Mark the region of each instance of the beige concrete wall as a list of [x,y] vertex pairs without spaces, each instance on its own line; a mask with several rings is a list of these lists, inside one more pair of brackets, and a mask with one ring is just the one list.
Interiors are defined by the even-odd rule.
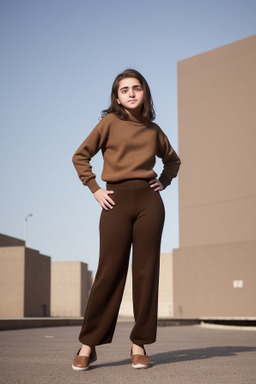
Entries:
[[132,279],[131,264],[130,262],[129,266],[126,283],[123,297],[119,313],[120,316],[131,317],[133,317],[133,313],[132,296]]
[[256,241],[245,241],[247,242],[228,243],[175,249],[173,253],[174,281],[175,292],[174,299],[174,317],[189,318],[208,317],[212,318],[217,317],[256,317],[256,302],[255,298],[256,286]]
[[42,255],[37,251],[20,246],[9,246],[5,247],[0,247],[0,317],[8,317],[12,318],[27,317],[38,317],[50,315],[50,257]]
[[[178,109],[179,131],[179,151],[182,161],[181,171],[179,175],[179,202],[180,248],[174,251],[173,273],[174,277],[174,317],[251,317],[256,316],[255,298],[256,242],[256,180],[255,175],[256,153],[255,149],[256,137],[255,123],[256,119],[255,97],[256,81],[255,71],[256,65],[256,35],[179,62],[178,67]],[[233,288],[233,284],[243,284],[243,288]]]
[[83,316],[88,297],[88,273],[87,264],[79,262],[52,262],[51,277],[51,316]]
[[80,311],[80,316],[84,316],[85,311],[88,300],[89,294],[92,284],[92,272],[90,271],[88,271],[88,265],[85,263],[81,263],[81,292]]
[[[160,270],[159,291],[158,314],[158,318],[170,318],[173,314],[173,284],[172,261],[172,253],[167,253],[165,254],[161,254],[160,261]],[[122,301],[119,313],[120,316],[133,317],[132,294],[132,283],[131,264],[129,267],[126,284]]]
[[9,246],[7,247],[0,247],[0,318],[19,318],[24,316],[24,281],[25,259],[25,247],[13,247]]
[[2,234],[0,234],[0,247],[15,246],[25,246],[25,242],[22,240],[15,238]]
[[256,81],[255,71],[256,65],[256,35],[179,62],[178,67],[178,110],[179,132],[179,151],[182,161],[182,165],[179,177],[179,203],[180,247],[184,247],[256,239],[256,180],[255,175],[256,153],[255,149],[256,137],[255,123],[256,119],[255,97]]
[[160,263],[160,270],[159,291],[158,314],[158,318],[169,318],[173,316],[173,257],[172,253],[161,254]]
[[24,314],[25,317],[46,317],[50,316],[50,284],[51,262],[51,258],[47,256],[41,254],[37,251],[32,249],[26,248],[25,253],[25,291]]
[[[36,250],[24,247],[24,241],[0,234],[0,318],[6,317],[11,318],[57,316],[83,316],[88,299],[88,295],[91,288],[93,276],[91,271],[88,271],[87,264],[79,262],[57,262],[51,263],[51,258],[41,254]],[[52,279],[51,276],[51,266],[52,268]]]

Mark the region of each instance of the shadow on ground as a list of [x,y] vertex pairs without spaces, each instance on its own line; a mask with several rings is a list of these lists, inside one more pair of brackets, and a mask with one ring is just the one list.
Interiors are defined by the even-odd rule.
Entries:
[[[197,360],[208,359],[216,357],[231,357],[243,352],[256,352],[256,347],[230,346],[221,347],[211,347],[199,349],[193,349],[174,351],[165,352],[156,354],[150,356],[150,359],[153,365],[156,364],[156,365],[174,363],[189,361]],[[129,359],[119,361],[102,364],[95,364],[89,368],[92,369],[101,367],[114,366],[118,366],[130,364],[131,360]]]

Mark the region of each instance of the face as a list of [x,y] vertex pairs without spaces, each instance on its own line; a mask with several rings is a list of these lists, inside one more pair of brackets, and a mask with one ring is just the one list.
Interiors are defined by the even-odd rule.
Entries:
[[120,104],[129,112],[133,113],[137,113],[141,111],[143,105],[144,99],[144,91],[141,84],[140,83],[136,78],[125,78],[120,81],[118,89],[118,96],[117,100],[118,104]]

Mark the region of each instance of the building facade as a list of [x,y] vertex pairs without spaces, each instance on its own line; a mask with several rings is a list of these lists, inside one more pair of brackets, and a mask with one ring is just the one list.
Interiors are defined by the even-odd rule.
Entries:
[[48,317],[82,317],[84,313],[92,283],[92,272],[88,270],[87,264],[80,262],[51,262],[51,258],[41,254],[36,250],[27,248],[24,241],[15,238],[0,234],[0,318]]
[[79,317],[84,315],[85,309],[92,283],[92,272],[88,271],[88,267],[86,263],[78,262],[52,262],[51,267],[51,316],[72,317]]
[[50,316],[50,279],[51,261],[50,257],[40,254],[38,251],[25,247],[25,243],[21,240],[0,234],[0,318],[43,317]]
[[179,132],[179,153],[182,160],[182,165],[179,177],[179,224],[180,248],[173,251],[174,291],[174,317],[256,317],[256,301],[254,295],[256,291],[256,180],[255,176],[256,154],[256,107],[255,100],[256,78],[256,35],[247,38],[182,61],[178,63],[178,110]]

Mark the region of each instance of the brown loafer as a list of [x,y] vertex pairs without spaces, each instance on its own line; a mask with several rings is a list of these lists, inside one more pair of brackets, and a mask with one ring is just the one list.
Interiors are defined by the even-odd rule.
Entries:
[[91,363],[97,360],[97,356],[96,351],[94,346],[91,350],[90,356],[89,357],[85,356],[79,356],[79,351],[80,353],[81,347],[78,351],[73,361],[72,368],[75,370],[80,371],[84,371],[88,369],[89,369]]
[[149,368],[151,365],[149,358],[144,348],[144,355],[134,354],[132,354],[132,350],[131,349],[132,366],[133,368],[138,369],[142,369]]

